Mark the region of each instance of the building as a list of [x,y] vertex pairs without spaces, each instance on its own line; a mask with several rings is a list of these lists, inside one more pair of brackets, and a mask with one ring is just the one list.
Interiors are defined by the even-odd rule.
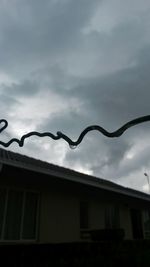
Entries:
[[124,239],[140,239],[149,238],[150,224],[150,195],[121,186],[109,181],[94,177],[38,160],[16,153],[2,149],[0,149],[0,243],[18,242],[23,243],[27,242],[48,243],[74,242],[92,239],[92,233],[100,233],[101,238],[105,238],[105,234],[107,230],[116,231],[119,229],[124,229]]

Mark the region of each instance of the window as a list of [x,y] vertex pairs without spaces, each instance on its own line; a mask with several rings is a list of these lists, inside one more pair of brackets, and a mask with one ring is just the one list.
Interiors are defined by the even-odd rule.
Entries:
[[10,190],[7,196],[7,206],[5,218],[4,237],[5,240],[16,240],[20,239],[20,233],[22,213],[23,199],[23,192],[19,191]]
[[38,213],[39,195],[37,192],[32,192],[28,191],[4,188],[0,188],[0,240],[3,241],[32,240],[36,240],[37,236],[37,217]]
[[80,229],[87,229],[89,226],[89,207],[88,202],[84,201],[81,201],[80,204]]
[[120,224],[119,208],[118,206],[113,205],[109,204],[111,205],[107,205],[105,209],[105,227],[111,229],[119,228]]
[[0,239],[2,235],[3,223],[4,213],[5,207],[5,203],[6,193],[6,189],[1,189],[0,187]]
[[144,230],[144,235],[146,239],[150,239],[150,210],[144,210],[143,212],[143,216]]
[[132,234],[134,239],[143,239],[143,231],[142,218],[142,214],[140,209],[137,208],[134,208],[130,209],[131,224],[132,228]]

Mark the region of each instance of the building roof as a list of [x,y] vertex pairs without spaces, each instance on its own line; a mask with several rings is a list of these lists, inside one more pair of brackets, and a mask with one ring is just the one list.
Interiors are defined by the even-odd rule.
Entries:
[[104,179],[89,175],[78,172],[70,169],[58,166],[44,161],[27,156],[14,152],[4,149],[0,148],[0,164],[3,164],[15,167],[32,171],[51,176],[66,180],[67,180],[79,183],[85,185],[102,189],[109,191],[118,193],[132,197],[142,199],[148,201],[150,201],[150,195],[147,194],[140,191],[139,191],[122,186],[110,181]]

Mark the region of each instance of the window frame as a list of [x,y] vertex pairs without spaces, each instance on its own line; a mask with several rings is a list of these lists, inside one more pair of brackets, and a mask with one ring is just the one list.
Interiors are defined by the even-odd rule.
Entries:
[[88,230],[89,228],[89,202],[85,200],[80,200],[79,206],[80,210],[79,209],[80,215],[80,230]]
[[[146,239],[150,239],[150,209],[144,209],[142,213],[142,218],[143,216],[142,220],[143,218],[143,228],[144,238]],[[148,224],[148,228],[147,225],[146,224]]]
[[118,204],[116,204],[110,203],[105,206],[105,229],[116,229],[120,228],[120,208]]
[[[2,229],[0,237],[0,243],[26,243],[37,242],[38,240],[39,221],[40,210],[40,206],[41,196],[40,192],[36,190],[20,188],[16,187],[0,186],[0,189],[2,189],[6,190],[5,200],[3,216],[2,225]],[[9,191],[12,191],[10,190],[18,191],[23,193],[23,202],[21,212],[21,219],[20,228],[19,239],[6,239],[5,237],[5,233],[6,219],[7,213],[8,201]],[[35,231],[35,238],[31,239],[26,239],[21,237],[23,237],[23,224],[25,209],[25,204],[26,194],[29,193],[37,194],[37,204],[36,213],[36,217],[35,222],[36,220]]]

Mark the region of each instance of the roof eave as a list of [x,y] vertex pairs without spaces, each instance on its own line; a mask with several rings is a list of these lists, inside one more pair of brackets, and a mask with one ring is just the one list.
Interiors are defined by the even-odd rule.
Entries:
[[67,173],[54,170],[41,168],[39,167],[27,164],[18,164],[18,162],[14,162],[8,161],[2,159],[1,158],[0,163],[11,166],[23,169],[40,173],[50,176],[59,177],[57,178],[63,179],[74,182],[101,189],[128,196],[129,197],[137,198],[145,201],[149,201],[150,203],[150,196],[145,194],[146,195],[140,195],[144,193],[136,191],[135,190],[129,191],[131,189],[124,187],[120,186],[120,188],[116,187],[117,188],[112,187],[109,185],[97,183],[93,180],[92,182],[92,179],[88,180],[89,179],[82,179],[83,174],[80,175],[80,173],[77,175],[76,176],[71,173]]

